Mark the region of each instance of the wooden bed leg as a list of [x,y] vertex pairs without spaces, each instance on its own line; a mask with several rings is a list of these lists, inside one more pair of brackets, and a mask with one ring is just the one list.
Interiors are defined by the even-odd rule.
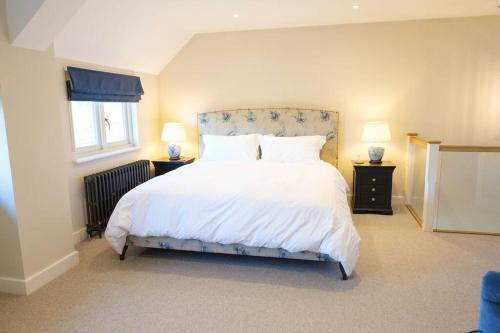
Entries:
[[348,278],[344,268],[342,264],[339,261],[338,265],[339,263],[339,267],[342,275],[342,280],[347,280]]
[[128,245],[124,245],[122,252],[120,256],[120,260],[124,260],[125,258],[125,254],[128,248]]

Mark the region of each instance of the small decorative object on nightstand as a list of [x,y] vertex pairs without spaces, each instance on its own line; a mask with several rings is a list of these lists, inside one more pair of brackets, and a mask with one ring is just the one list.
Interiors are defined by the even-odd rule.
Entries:
[[370,145],[368,149],[368,153],[370,158],[370,163],[374,164],[378,164],[382,163],[382,159],[384,154],[384,147],[382,142],[386,142],[391,140],[391,136],[388,123],[384,121],[380,121],[376,122],[370,122],[366,124],[363,131],[362,140],[364,142],[368,142]]
[[165,123],[162,131],[161,140],[168,143],[167,153],[172,161],[179,160],[181,155],[181,146],[177,144],[186,140],[186,135],[184,125],[180,123]]
[[374,164],[367,161],[362,164],[358,164],[353,161],[353,188],[352,205],[353,213],[375,213],[389,215],[393,214],[391,203],[392,195],[392,179],[393,171],[397,167],[388,160],[378,164]]
[[154,160],[152,162],[155,168],[155,176],[159,176],[176,169],[187,164],[193,163],[192,162],[196,159],[193,157],[181,157],[180,156],[178,160],[170,160],[169,158],[165,157],[166,158],[162,158]]

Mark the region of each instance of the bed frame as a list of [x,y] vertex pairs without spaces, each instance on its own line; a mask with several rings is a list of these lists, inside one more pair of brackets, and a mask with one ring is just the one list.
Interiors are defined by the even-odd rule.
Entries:
[[[203,149],[202,135],[206,134],[223,135],[238,135],[254,133],[267,134],[273,134],[279,136],[325,135],[327,140],[320,153],[321,159],[336,166],[338,162],[338,113],[334,111],[291,108],[260,108],[256,109],[244,109],[224,110],[198,114],[199,154],[201,156]],[[226,244],[212,243],[191,239],[177,239],[169,237],[140,237],[128,234],[120,259],[124,260],[128,246],[134,246],[189,251],[228,254],[235,255],[269,257],[316,261],[335,261],[327,254],[305,251],[292,253],[280,248],[251,247],[240,244]],[[348,278],[345,269],[339,261],[339,267],[344,281]]]
[[[124,260],[126,252],[129,246],[134,246],[150,248],[156,248],[187,251],[226,254],[245,256],[270,257],[274,258],[293,259],[313,261],[325,261],[329,262],[334,261],[329,255],[325,254],[307,251],[297,252],[289,252],[283,249],[279,249],[260,247],[251,247],[239,244],[225,244],[205,242],[192,239],[184,240],[168,237],[140,237],[128,234],[125,245],[120,256],[120,260]],[[338,263],[342,276],[342,280],[347,280],[347,275],[344,268],[341,263]]]

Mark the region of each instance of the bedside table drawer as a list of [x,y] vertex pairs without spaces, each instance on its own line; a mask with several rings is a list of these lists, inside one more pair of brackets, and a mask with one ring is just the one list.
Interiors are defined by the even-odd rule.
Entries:
[[157,175],[161,175],[165,173],[167,173],[176,169],[180,166],[179,165],[171,164],[172,165],[166,164],[161,164],[159,165],[155,165],[155,172]]
[[378,172],[374,172],[376,173],[366,174],[360,174],[358,180],[361,186],[370,186],[383,185],[387,184],[389,177],[386,173]]
[[364,206],[378,206],[383,205],[381,206],[387,205],[388,202],[386,193],[371,194],[369,193],[361,193],[360,196],[360,201],[359,203]]
[[383,193],[386,191],[387,187],[387,183],[379,183],[373,184],[361,183],[360,186],[360,193],[373,194],[378,194]]
[[178,168],[191,163],[194,161],[194,157],[182,157],[178,160],[171,160],[168,158],[162,158],[154,160],[152,160],[152,162],[154,166],[155,172],[155,176],[159,176],[177,169]]

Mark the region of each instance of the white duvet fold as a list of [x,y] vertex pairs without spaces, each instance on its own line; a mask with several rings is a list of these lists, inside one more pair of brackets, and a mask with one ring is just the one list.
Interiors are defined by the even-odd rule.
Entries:
[[282,248],[291,252],[306,251],[321,252],[342,263],[349,276],[358,260],[360,239],[353,225],[346,197],[347,184],[336,168],[324,162],[304,163],[274,163],[262,161],[225,161],[211,162],[201,160],[150,180],[125,194],[118,203],[109,221],[105,234],[107,240],[114,250],[120,254],[128,234],[144,237],[149,236],[167,236],[179,239],[194,239],[225,244],[237,243],[249,246],[275,248]]

